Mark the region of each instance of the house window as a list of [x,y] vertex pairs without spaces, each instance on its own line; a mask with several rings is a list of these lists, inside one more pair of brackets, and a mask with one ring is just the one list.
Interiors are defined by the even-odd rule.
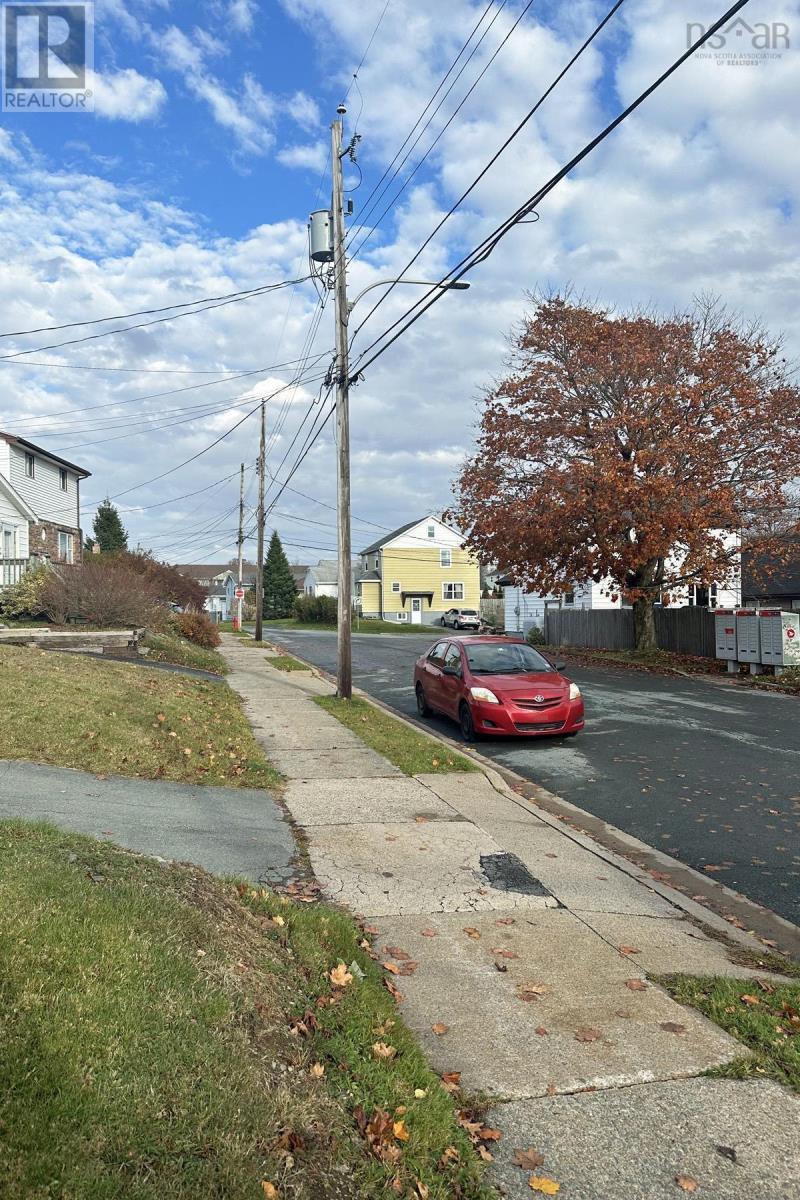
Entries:
[[399,594],[401,590],[401,583],[398,581],[393,581],[391,587],[392,593]]
[[66,469],[60,467],[59,472],[60,489],[65,492],[68,490],[68,477]]
[[58,554],[61,561],[71,564],[73,561],[73,535],[65,532],[58,532]]
[[440,566],[443,568],[450,568],[452,565],[452,555],[450,549],[440,549]]
[[442,597],[444,601],[463,601],[464,597],[464,583],[444,583],[442,586]]
[[434,538],[436,530],[435,529],[435,525],[429,524],[427,527],[427,538]]
[[25,455],[25,474],[27,478],[35,479],[35,459],[33,454],[26,452]]
[[15,532],[13,529],[3,528],[2,548],[3,558],[9,560],[15,558]]
[[398,621],[408,621],[408,613],[405,611],[399,611],[397,614]]
[[563,602],[564,606],[574,607],[575,603],[575,595],[574,591],[568,591],[563,594]]
[[379,564],[380,562],[379,557],[376,556],[374,560],[374,567],[376,570],[379,569]]

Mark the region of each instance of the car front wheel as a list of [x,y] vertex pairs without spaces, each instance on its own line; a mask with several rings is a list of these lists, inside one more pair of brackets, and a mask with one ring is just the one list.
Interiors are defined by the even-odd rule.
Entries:
[[461,705],[459,711],[459,720],[462,736],[465,742],[470,742],[476,740],[477,736],[471,711],[468,704],[464,701]]
[[428,704],[421,684],[417,684],[416,689],[416,698],[417,708],[419,716],[425,718],[430,716],[432,712]]

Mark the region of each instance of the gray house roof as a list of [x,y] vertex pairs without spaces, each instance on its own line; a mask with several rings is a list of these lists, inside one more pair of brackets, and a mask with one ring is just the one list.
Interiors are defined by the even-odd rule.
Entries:
[[361,555],[367,555],[375,552],[388,542],[401,535],[420,523],[424,518],[417,518],[387,534],[372,544],[361,551]]

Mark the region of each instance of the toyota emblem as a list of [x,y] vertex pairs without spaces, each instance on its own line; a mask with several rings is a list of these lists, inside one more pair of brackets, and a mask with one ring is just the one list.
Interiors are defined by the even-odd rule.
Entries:
[[543,702],[545,698],[543,695],[538,694],[534,696],[534,701],[537,703],[541,703]]

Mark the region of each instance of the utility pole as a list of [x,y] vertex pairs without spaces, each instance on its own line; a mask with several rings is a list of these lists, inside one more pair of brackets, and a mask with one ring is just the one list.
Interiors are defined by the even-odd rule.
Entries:
[[337,471],[338,631],[337,693],[340,698],[352,699],[351,631],[352,591],[350,480],[348,309],[346,274],[343,176],[342,149],[344,105],[339,105],[339,116],[331,125],[332,165],[332,217],[336,350],[336,385]]
[[263,589],[265,518],[265,475],[266,471],[265,432],[265,404],[262,400],[261,409],[260,442],[258,465],[258,504],[257,527],[257,553],[255,594],[256,604],[255,627],[255,639],[258,643],[263,640]]
[[[237,590],[243,588],[243,557],[244,535],[244,501],[245,479],[245,466],[243,462],[240,467],[240,491],[238,545],[238,557]],[[237,630],[242,630],[242,609],[243,603],[242,599],[237,597],[237,615],[234,625]]]

